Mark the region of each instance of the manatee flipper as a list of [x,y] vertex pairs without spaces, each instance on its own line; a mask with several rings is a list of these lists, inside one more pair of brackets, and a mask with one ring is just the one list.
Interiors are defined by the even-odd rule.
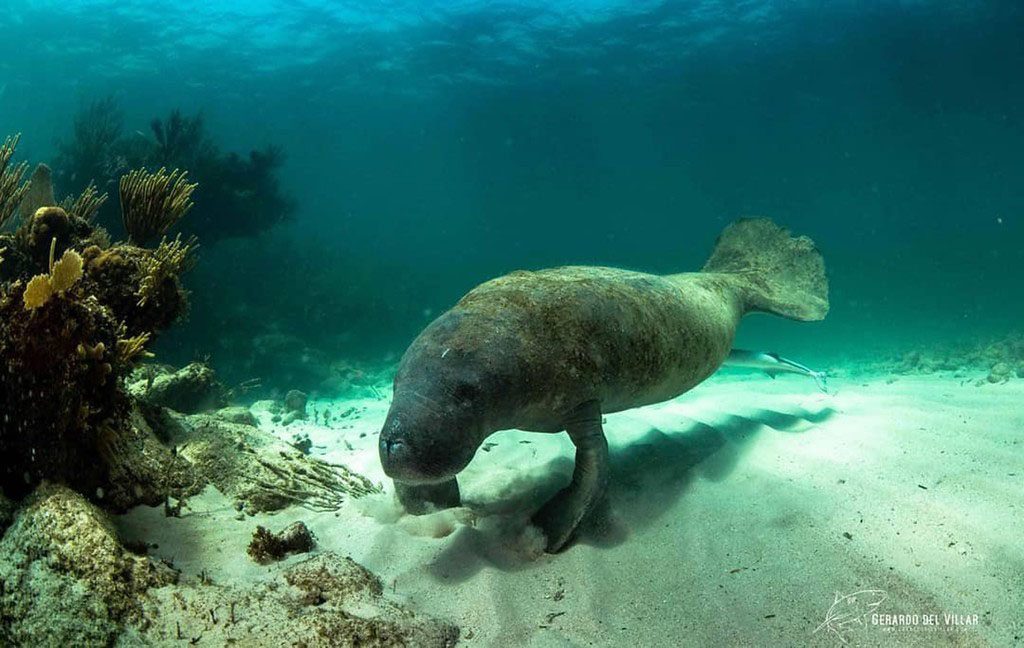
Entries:
[[565,421],[566,429],[576,448],[575,467],[571,483],[548,501],[532,518],[533,523],[543,531],[547,539],[546,550],[549,554],[562,550],[574,534],[582,520],[597,506],[607,487],[610,475],[608,445],[602,429],[602,416],[599,401],[593,400],[582,404],[572,411]]
[[413,515],[422,515],[433,512],[434,510],[457,507],[461,505],[460,493],[457,480],[453,478],[447,481],[436,484],[420,485],[413,485],[395,481],[394,484],[399,501],[407,512]]

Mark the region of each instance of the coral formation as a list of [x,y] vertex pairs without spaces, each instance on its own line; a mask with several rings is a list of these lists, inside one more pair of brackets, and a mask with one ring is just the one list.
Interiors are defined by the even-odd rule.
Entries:
[[[195,239],[163,239],[155,250],[111,241],[95,220],[107,197],[91,185],[57,205],[47,167],[39,166],[28,184],[21,181],[28,164],[9,165],[18,138],[7,138],[0,153],[0,221],[21,214],[15,231],[0,232],[0,587],[0,645],[162,645],[216,635],[218,645],[242,641],[249,645],[453,645],[459,629],[434,619],[422,619],[382,598],[378,581],[360,566],[330,554],[316,557],[318,568],[296,566],[285,572],[287,582],[234,587],[182,584],[175,568],[125,549],[106,514],[140,505],[163,505],[165,516],[183,515],[189,499],[211,483],[235,501],[240,515],[297,505],[316,510],[336,510],[345,499],[381,490],[347,468],[311,459],[260,428],[249,410],[186,415],[167,408],[191,411],[224,407],[230,395],[204,364],[196,363],[178,372],[155,365],[137,368],[149,342],[186,312],[187,300],[179,278],[194,262]],[[191,190],[181,175],[153,176],[139,172],[123,195],[136,202],[125,211],[136,242],[154,237],[187,211]],[[276,536],[267,533],[258,555],[313,548],[312,536],[304,526],[295,526]],[[106,162],[103,136],[115,122],[82,127],[81,151]],[[309,604],[314,586],[322,602]],[[163,147],[177,146],[164,132]]]
[[[112,97],[84,105],[74,121],[71,137],[60,143],[59,154],[54,166],[57,180],[74,191],[87,193],[89,182],[95,181],[101,189],[117,188],[119,178],[133,169],[188,169],[191,177],[202,187],[203,199],[182,225],[186,234],[198,236],[208,247],[225,238],[252,237],[289,218],[295,209],[294,202],[281,191],[276,175],[284,159],[280,148],[273,147],[252,151],[246,156],[223,152],[208,135],[202,115],[184,116],[176,109],[165,119],[153,119],[150,124],[151,138],[136,131],[124,133],[122,112]],[[155,238],[161,233],[162,224],[154,223],[154,227],[141,227],[132,240],[140,243],[148,236]],[[116,214],[100,206],[100,221],[112,228],[116,222]],[[168,178],[169,188],[173,187],[181,178]]]
[[89,223],[94,221],[99,211],[106,202],[108,197],[106,193],[100,195],[94,183],[90,182],[78,197],[69,196],[64,199],[59,206],[66,212],[73,217]]
[[178,277],[193,266],[195,245],[176,239],[170,243],[164,242],[155,251],[128,245],[118,245],[104,249],[97,245],[90,245],[83,250],[82,254],[86,269],[86,281],[103,292],[103,301],[125,325],[125,337],[137,336],[147,332],[154,334],[169,327],[187,312],[187,297]]
[[163,235],[185,215],[190,211],[194,204],[190,196],[198,185],[187,181],[187,173],[176,169],[169,173],[162,167],[155,173],[150,173],[143,169],[137,169],[122,177],[119,184],[119,194],[123,226],[133,244],[142,246],[157,236]]
[[17,497],[43,478],[72,480],[87,493],[102,485],[104,478],[96,459],[101,427],[116,424],[127,415],[128,403],[118,386],[117,375],[127,369],[109,350],[116,348],[121,326],[95,297],[84,293],[81,281],[57,299],[45,295],[51,290],[48,279],[36,279],[39,296],[25,295],[29,287],[17,280],[0,298],[0,355],[5,365],[0,374],[0,407],[6,415],[0,420],[0,453],[5,459],[0,468],[0,488]]
[[18,138],[7,138],[4,147],[4,213],[10,215],[21,209],[18,200],[31,205],[14,232],[0,233],[4,259],[0,269],[0,357],[4,365],[0,375],[0,405],[5,415],[0,421],[0,486],[9,496],[20,497],[43,479],[63,481],[90,495],[109,486],[110,452],[120,434],[131,434],[131,403],[121,381],[144,354],[144,345],[185,311],[185,295],[177,275],[189,267],[190,244],[165,245],[155,251],[124,244],[112,245],[87,218],[101,198],[92,193],[67,202],[73,210],[36,203],[54,199],[48,173],[36,170],[30,191],[16,182],[19,173],[6,168]]
[[51,246],[49,269],[47,274],[36,275],[28,283],[23,294],[24,307],[29,310],[34,310],[44,305],[54,296],[61,296],[83,277],[82,269],[83,265],[82,257],[76,252],[70,249],[66,250],[59,261],[52,261],[57,239],[53,239]]
[[36,167],[29,179],[27,191],[22,199],[19,209],[22,219],[26,221],[38,207],[49,205],[55,205],[52,182],[52,174],[50,169],[47,165],[40,163]]
[[218,418],[226,422],[251,426],[252,427],[258,427],[258,420],[249,408],[241,406],[228,406],[217,411],[213,414]]
[[20,138],[20,134],[10,137],[6,137],[0,147],[0,230],[4,227],[9,219],[16,211],[29,188],[28,183],[22,183],[21,180],[28,167],[26,161],[10,167],[10,162]]

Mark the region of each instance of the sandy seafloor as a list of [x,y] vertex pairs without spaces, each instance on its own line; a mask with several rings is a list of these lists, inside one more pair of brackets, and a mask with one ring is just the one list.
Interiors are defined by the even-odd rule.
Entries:
[[[382,399],[311,401],[309,411],[355,412],[326,426],[303,422],[277,428],[282,439],[306,431],[314,442],[313,455],[344,464],[386,486],[386,494],[350,501],[338,512],[316,513],[300,508],[238,520],[230,502],[211,489],[191,501],[182,519],[165,518],[160,509],[139,508],[117,520],[124,535],[159,543],[153,554],[170,560],[188,576],[205,570],[218,583],[268,579],[303,555],[268,567],[254,564],[244,553],[256,523],[278,530],[297,518],[308,523],[320,548],[349,555],[379,575],[389,596],[461,625],[463,646],[681,646],[974,645],[1009,646],[1024,640],[1024,379],[994,386],[947,376],[831,378],[832,395],[819,393],[809,378],[722,374],[671,402],[607,416],[614,476],[607,509],[563,554],[543,555],[537,533],[525,523],[530,511],[569,479],[572,449],[566,435],[498,432],[460,477],[466,507],[421,517],[402,515],[377,461],[376,438],[389,403]],[[895,627],[873,623],[871,614],[911,616]],[[252,407],[265,429],[275,428],[264,402]]]

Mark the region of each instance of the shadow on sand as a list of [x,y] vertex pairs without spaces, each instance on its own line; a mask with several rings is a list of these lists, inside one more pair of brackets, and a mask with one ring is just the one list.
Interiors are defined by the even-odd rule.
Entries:
[[[760,409],[742,414],[721,415],[708,423],[684,419],[677,429],[667,430],[652,428],[640,439],[623,447],[613,448],[610,456],[612,475],[608,496],[600,509],[584,523],[575,542],[601,547],[617,546],[627,539],[630,531],[653,524],[674,506],[692,481],[698,477],[717,482],[726,479],[737,465],[750,441],[765,427],[784,432],[803,432],[831,417],[836,411],[828,406],[818,410],[779,411]],[[487,566],[507,571],[525,569],[538,563],[542,541],[539,532],[529,524],[529,516],[570,480],[574,464],[570,458],[564,457],[552,462],[543,478],[524,476],[509,485],[500,501],[466,502],[478,517],[477,525],[460,528],[428,569],[444,582],[461,582]],[[642,499],[643,506],[632,505]]]

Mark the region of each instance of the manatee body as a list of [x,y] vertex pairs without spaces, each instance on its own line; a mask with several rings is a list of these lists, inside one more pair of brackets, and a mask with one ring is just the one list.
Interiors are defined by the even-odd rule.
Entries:
[[385,473],[394,480],[401,503],[412,513],[460,504],[455,475],[468,464],[483,441],[496,430],[515,429],[547,433],[567,431],[577,448],[573,481],[539,510],[533,520],[546,533],[548,551],[560,550],[600,499],[608,481],[608,451],[601,424],[602,414],[664,401],[684,393],[712,374],[728,356],[739,319],[747,312],[761,310],[800,320],[822,319],[828,309],[824,264],[809,238],[795,238],[766,219],[738,221],[724,231],[702,272],[660,276],[612,268],[571,266],[531,272],[520,271],[480,284],[422,331],[402,357],[394,383],[394,398],[380,436],[380,456]]

